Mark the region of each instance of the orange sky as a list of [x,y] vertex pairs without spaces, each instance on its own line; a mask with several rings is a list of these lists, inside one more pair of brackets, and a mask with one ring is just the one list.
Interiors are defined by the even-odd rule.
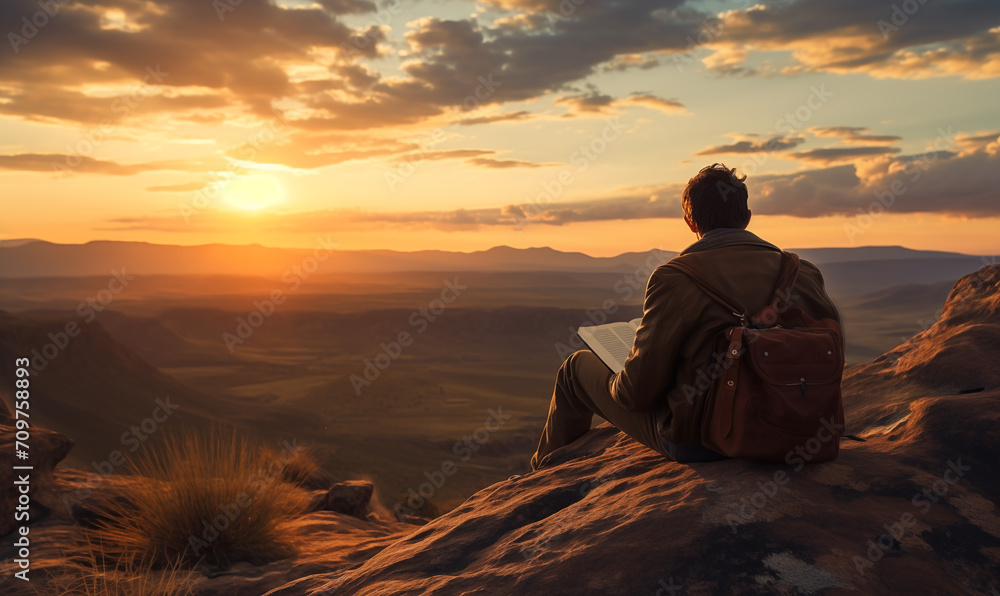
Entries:
[[889,7],[870,3],[712,1],[687,3],[639,0],[579,4],[570,12],[557,0],[511,0],[418,2],[351,0],[245,0],[232,10],[215,11],[210,3],[68,2],[30,37],[21,18],[39,10],[36,2],[14,0],[0,18],[0,30],[10,31],[0,65],[0,238],[39,238],[64,243],[108,239],[180,244],[224,242],[309,247],[317,235],[331,233],[343,248],[480,250],[497,245],[542,246],[606,256],[655,246],[679,250],[694,238],[678,218],[682,184],[702,166],[720,160],[747,173],[754,232],[788,247],[885,245],[996,254],[1000,139],[995,98],[1000,96],[1000,3],[980,1],[924,6],[895,25]]

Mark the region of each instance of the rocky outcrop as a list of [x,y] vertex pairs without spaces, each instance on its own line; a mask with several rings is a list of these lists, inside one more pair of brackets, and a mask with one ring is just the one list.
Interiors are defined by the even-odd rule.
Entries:
[[780,465],[733,461],[684,465],[666,461],[605,424],[554,455],[547,468],[483,489],[455,510],[410,533],[349,572],[338,570],[301,579],[268,593],[272,596],[335,594],[355,595],[426,594],[987,594],[1000,587],[1000,423],[1000,377],[995,364],[1000,356],[1000,268],[994,265],[958,282],[938,323],[871,364],[851,371],[845,383],[845,406],[851,426],[866,442],[844,442],[838,461],[808,466],[809,442]]
[[[15,509],[19,504],[21,484],[15,486],[15,480],[24,475],[29,476],[27,512],[31,520],[38,520],[47,515],[58,502],[58,497],[53,488],[53,470],[68,454],[74,443],[68,436],[42,428],[28,426],[27,431],[26,449],[17,444],[17,423],[12,411],[4,400],[0,398],[0,483],[6,496],[0,500],[0,536],[6,536],[22,523],[15,519]],[[32,466],[32,470],[14,470],[14,466]],[[17,454],[22,452],[28,455],[26,459],[17,458]],[[21,418],[30,423],[31,418]],[[29,416],[31,410],[24,410]]]
[[[911,400],[923,396],[968,393],[1000,387],[1000,368],[996,365],[1000,350],[1000,265],[990,265],[959,280],[953,288],[935,323],[895,348],[868,364],[853,367],[846,372],[843,387],[850,431],[876,426],[889,427],[902,421],[908,413]],[[915,328],[921,322],[914,321]]]

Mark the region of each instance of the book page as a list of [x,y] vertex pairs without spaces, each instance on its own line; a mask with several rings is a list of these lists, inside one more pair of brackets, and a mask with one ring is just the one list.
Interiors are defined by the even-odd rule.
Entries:
[[642,319],[640,318],[631,319],[628,323],[631,327],[633,330],[637,330],[640,324]]
[[609,324],[579,328],[578,334],[591,350],[614,372],[619,372],[623,369],[635,337],[635,331],[631,323],[618,322]]

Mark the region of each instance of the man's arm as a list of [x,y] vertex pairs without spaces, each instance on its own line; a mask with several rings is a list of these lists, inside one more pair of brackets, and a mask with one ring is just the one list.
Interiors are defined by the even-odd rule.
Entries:
[[648,282],[643,307],[643,315],[630,353],[622,371],[611,378],[610,387],[613,398],[624,408],[635,411],[644,411],[652,409],[672,382],[681,350],[687,336],[689,319],[683,314],[682,301],[677,299],[676,292],[669,281],[670,275],[661,267],[653,273]]

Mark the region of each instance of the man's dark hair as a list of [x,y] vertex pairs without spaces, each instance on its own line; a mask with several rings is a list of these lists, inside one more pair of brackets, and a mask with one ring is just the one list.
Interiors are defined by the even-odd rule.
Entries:
[[683,191],[682,204],[685,219],[689,224],[693,224],[701,234],[717,228],[734,228],[745,229],[749,222],[748,195],[747,187],[744,183],[746,176],[737,176],[735,168],[730,169],[721,163],[715,163],[701,169],[698,174],[691,178]]

